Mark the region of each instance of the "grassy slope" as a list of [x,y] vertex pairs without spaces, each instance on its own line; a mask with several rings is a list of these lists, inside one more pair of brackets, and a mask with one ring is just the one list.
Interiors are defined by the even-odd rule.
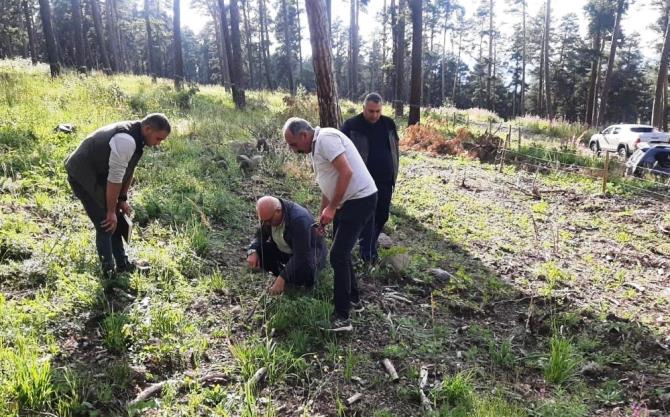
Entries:
[[[352,337],[336,338],[318,331],[316,323],[330,314],[330,273],[326,270],[320,288],[312,294],[291,294],[276,301],[260,296],[267,279],[244,270],[242,249],[253,226],[253,200],[267,192],[289,197],[314,209],[319,201],[308,163],[287,153],[277,133],[287,115],[316,118],[314,99],[305,98],[286,104],[278,94],[250,93],[250,110],[235,112],[229,96],[219,87],[202,87],[196,92],[175,93],[168,82],[151,83],[148,78],[126,76],[48,79],[44,70],[9,69],[0,67],[0,311],[0,415],[26,415],[38,410],[59,415],[123,415],[146,409],[146,415],[305,415],[422,415],[417,386],[421,366],[429,365],[429,396],[438,415],[515,416],[579,416],[620,406],[634,413],[633,401],[647,401],[649,407],[663,409],[663,375],[668,374],[668,354],[654,343],[668,328],[656,315],[667,315],[668,299],[660,294],[663,277],[650,274],[660,266],[652,262],[633,269],[626,261],[633,252],[669,257],[668,244],[648,225],[626,222],[640,207],[622,199],[627,208],[613,212],[608,202],[589,200],[597,185],[587,180],[574,187],[572,206],[559,195],[534,203],[501,181],[516,181],[512,167],[499,177],[489,167],[455,159],[441,160],[418,156],[404,157],[389,232],[412,257],[408,275],[424,282],[401,279],[383,268],[374,269],[363,283],[368,310],[355,318],[356,332]],[[132,197],[138,228],[130,254],[152,262],[148,277],[131,276],[127,285],[137,291],[135,299],[102,291],[87,217],[69,193],[61,161],[88,132],[107,122],[139,116],[150,111],[166,111],[178,129],[160,149],[146,152]],[[234,161],[237,144],[252,137],[272,137],[273,151],[255,176],[242,175]],[[149,384],[173,378],[156,398],[129,408],[126,403]],[[394,361],[402,380],[390,386],[379,363],[384,356]],[[631,293],[625,282],[649,272],[646,294]],[[573,188],[573,177],[542,177],[543,187]],[[450,283],[439,282],[424,272],[435,265],[455,273]],[[266,380],[257,391],[244,384],[262,366],[269,368]],[[77,125],[77,135],[54,134],[52,128],[63,121]],[[199,384],[198,377],[220,371],[223,385]],[[395,289],[413,302],[409,305],[383,296]],[[358,391],[365,396],[348,411],[344,400]],[[645,203],[650,220],[660,208],[654,201]],[[590,230],[589,213],[598,213],[598,231]],[[644,319],[642,327],[609,315]],[[614,247],[614,262],[601,260],[602,252]]]

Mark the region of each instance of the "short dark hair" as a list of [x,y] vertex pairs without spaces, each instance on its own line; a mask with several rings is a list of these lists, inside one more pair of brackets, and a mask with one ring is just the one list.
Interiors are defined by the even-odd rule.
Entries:
[[171,127],[170,123],[168,119],[164,114],[160,113],[151,113],[144,117],[141,122],[142,126],[147,125],[156,130],[160,131],[164,131],[169,134],[171,131]]
[[364,104],[366,104],[369,102],[373,102],[377,104],[382,104],[383,100],[381,95],[379,93],[373,92],[368,94],[367,94],[364,100]]

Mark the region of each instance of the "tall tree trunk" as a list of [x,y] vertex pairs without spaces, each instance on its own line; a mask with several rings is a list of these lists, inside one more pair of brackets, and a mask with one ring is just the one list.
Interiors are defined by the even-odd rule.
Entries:
[[[441,85],[440,83],[441,91],[441,105],[444,105],[445,99],[445,82],[446,60],[446,35],[447,29],[446,24],[443,28],[443,38],[441,62],[441,68],[440,66],[441,74]],[[452,53],[453,51],[453,36],[452,38]]]
[[147,42],[147,72],[149,76],[155,77],[156,73],[154,67],[154,53],[155,49],[153,39],[151,23],[150,0],[144,0],[144,14],[146,30]]
[[489,44],[487,72],[487,106],[489,110],[493,110],[492,85],[492,81],[493,73],[492,75],[493,57],[493,19],[494,5],[493,0],[489,0],[489,28],[488,32]]
[[230,83],[228,64],[227,57],[224,49],[225,47],[222,32],[222,26],[220,20],[220,15],[218,3],[214,4],[210,4],[210,11],[214,24],[218,59],[219,63],[219,83],[224,86],[227,91],[229,89]]
[[288,7],[287,0],[282,0],[282,4],[284,31],[284,51],[287,68],[287,73],[289,85],[290,94],[293,95],[295,94],[295,85],[293,75],[293,67],[291,57],[291,47],[290,45],[291,41],[289,27]]
[[325,0],[326,4],[327,17],[328,21],[328,32],[329,36],[332,36],[332,0]]
[[28,34],[30,55],[31,57],[31,61],[33,65],[37,64],[37,53],[35,43],[34,25],[33,20],[32,12],[28,4],[28,0],[22,0],[22,9],[24,14],[26,30]]
[[242,109],[246,106],[244,78],[242,66],[241,36],[239,27],[240,17],[237,0],[230,0],[231,28],[232,60],[232,66],[234,76],[232,80],[233,84],[232,89],[234,102],[238,109]]
[[268,50],[269,40],[267,36],[267,13],[265,5],[265,0],[258,0],[259,14],[259,18],[261,26],[261,52],[266,76],[266,80],[268,89],[273,90],[274,88],[271,75],[271,68],[269,58],[269,54]]
[[[232,47],[227,16],[227,10],[223,1],[224,0],[218,0],[220,16],[221,29],[223,37],[223,49],[225,52],[227,63],[228,73],[228,77],[230,81],[231,91],[232,91],[233,84],[236,84],[233,66]],[[233,92],[234,98],[236,93]]]
[[519,113],[521,116],[525,115],[525,100],[526,80],[525,82],[526,72],[527,49],[526,46],[526,0],[522,0],[522,76],[521,83],[519,109]]
[[210,84],[210,56],[209,45],[206,38],[203,42],[202,47],[202,63],[200,67],[202,69],[198,71],[198,77],[201,83],[206,84]]
[[612,39],[610,47],[610,51],[607,68],[604,79],[603,84],[600,103],[600,107],[598,113],[597,126],[601,126],[604,122],[607,105],[608,96],[612,73],[614,71],[617,43],[617,39],[619,36],[620,23],[623,12],[624,4],[624,0],[618,0],[618,5],[615,20],[614,28],[612,34]]
[[247,85],[252,88],[255,81],[253,69],[253,65],[254,59],[253,55],[252,38],[252,32],[250,28],[248,16],[248,0],[242,0],[242,13],[243,23],[245,30],[247,57],[248,65],[247,64],[248,83]]
[[298,46],[298,50],[299,70],[297,77],[298,84],[300,84],[302,76],[303,70],[303,64],[302,41],[302,30],[301,26],[300,17],[301,12],[299,0],[295,0],[296,14],[296,21],[298,37],[297,42]]
[[319,107],[320,125],[324,127],[330,127],[339,128],[341,123],[341,115],[338,103],[337,87],[333,74],[332,52],[330,40],[330,26],[327,13],[325,9],[325,3],[321,0],[305,0],[310,34],[310,39]]
[[56,77],[60,75],[60,66],[51,20],[51,10],[49,0],[39,0],[40,9],[40,13],[42,21],[42,26],[47,48],[47,52],[50,68],[51,76]]
[[544,47],[544,55],[545,53],[544,63],[545,96],[547,116],[551,122],[554,117],[551,96],[551,86],[549,74],[550,62],[549,48],[550,32],[550,22],[551,4],[551,0],[546,0],[545,26]]
[[452,103],[456,108],[456,96],[457,88],[459,84],[459,79],[461,59],[462,43],[462,31],[459,31],[458,57],[457,58],[456,67],[454,73],[454,80],[452,88]]
[[98,50],[104,67],[103,71],[108,74],[112,73],[111,72],[111,67],[104,38],[104,34],[103,30],[102,19],[99,5],[98,0],[89,0],[92,15],[94,23],[95,32],[98,45]]
[[382,17],[382,29],[381,50],[382,54],[381,59],[381,79],[380,92],[385,98],[389,98],[386,89],[387,83],[386,70],[385,72],[387,57],[387,30],[388,18],[387,14],[388,10],[387,5],[387,0],[383,0]]
[[182,45],[180,21],[180,0],[173,0],[173,36],[174,58],[174,83],[176,89],[181,89],[184,78],[184,69],[182,51]]
[[545,41],[544,43],[545,36],[544,31],[542,35],[539,74],[539,81],[537,95],[537,115],[543,115],[543,111],[544,109],[543,105],[544,101],[543,102],[544,82],[544,63],[545,55],[544,51]]
[[114,21],[113,12],[113,5],[115,0],[107,0],[105,6],[105,13],[107,24],[107,31],[109,50],[109,59],[113,72],[119,72],[121,69],[119,65],[119,51],[118,38],[116,34],[117,27]]
[[358,47],[359,43],[358,34],[358,0],[350,0],[350,17],[349,40],[349,82],[348,95],[351,100],[356,100],[356,96],[358,92],[358,58],[359,52]]
[[589,84],[586,107],[585,124],[591,126],[593,121],[594,107],[596,92],[596,83],[598,71],[599,60],[596,54],[599,54],[601,49],[600,43],[601,39],[600,33],[598,33],[593,38],[592,49],[594,56],[591,65]]
[[114,33],[116,37],[117,43],[119,46],[119,57],[117,62],[119,66],[120,71],[124,72],[128,71],[130,67],[125,44],[122,37],[120,28],[119,23],[118,3],[114,0],[112,7],[114,26],[115,30]]
[[670,18],[667,18],[668,23],[666,27],[665,36],[660,59],[660,63],[657,77],[654,97],[652,111],[652,117],[651,124],[656,127],[662,130],[664,129],[664,116],[666,112],[665,100],[667,80],[668,78],[668,62],[670,51]]
[[405,0],[399,0],[396,12],[396,21],[394,25],[394,52],[395,56],[394,61],[394,66],[396,75],[396,79],[394,95],[395,99],[394,101],[395,115],[397,117],[403,116],[404,110],[404,104],[403,100],[404,96],[404,67],[405,45]]
[[86,68],[84,46],[84,41],[82,33],[82,28],[81,5],[79,0],[71,0],[71,5],[74,29],[75,46],[76,56],[75,54],[77,68],[80,72],[84,73],[87,71]]
[[409,126],[416,124],[420,122],[420,113],[422,74],[421,68],[422,60],[422,0],[409,0],[409,5],[411,10],[412,22],[412,57],[411,82],[410,107],[408,121]]

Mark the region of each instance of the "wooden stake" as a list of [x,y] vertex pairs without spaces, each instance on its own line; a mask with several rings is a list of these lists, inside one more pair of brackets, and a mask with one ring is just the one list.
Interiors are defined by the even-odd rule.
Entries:
[[396,382],[400,379],[393,364],[390,360],[385,358],[382,362],[386,370],[389,375],[392,382]]
[[602,192],[604,194],[606,194],[609,171],[609,152],[605,152],[605,166],[603,175]]

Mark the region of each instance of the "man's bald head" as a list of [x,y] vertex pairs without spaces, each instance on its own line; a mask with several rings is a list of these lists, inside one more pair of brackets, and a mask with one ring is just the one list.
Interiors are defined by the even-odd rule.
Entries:
[[278,198],[271,196],[263,196],[256,202],[256,211],[260,222],[270,224],[274,226],[279,225],[283,219],[281,202]]

